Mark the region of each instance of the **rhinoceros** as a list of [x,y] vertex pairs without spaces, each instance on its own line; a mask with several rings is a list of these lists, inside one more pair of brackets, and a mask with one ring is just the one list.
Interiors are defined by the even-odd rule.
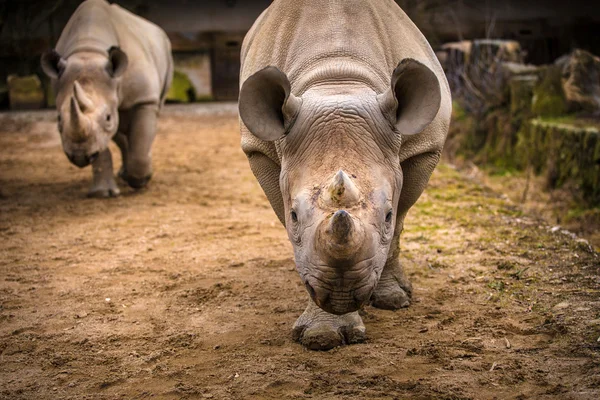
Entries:
[[365,328],[358,311],[368,303],[378,308],[396,309],[410,305],[412,289],[399,260],[399,240],[407,213],[420,196],[439,160],[448,130],[451,112],[451,96],[445,75],[427,40],[393,0],[275,0],[258,18],[245,38],[242,46],[239,106],[242,148],[253,172],[277,216],[286,229],[293,248],[296,267],[309,295],[308,306],[293,326],[293,337],[310,349],[324,349],[365,340]]
[[133,188],[143,188],[151,178],[151,146],[155,136],[157,116],[172,80],[173,66],[170,41],[164,31],[157,26],[116,5],[103,0],[87,0],[78,7],[67,23],[54,49],[43,54],[41,60],[42,69],[52,80],[58,114],[58,126],[64,151],[71,162],[81,168],[92,163],[93,183],[88,193],[90,197],[105,197],[118,196],[120,192],[114,178],[111,152],[108,147],[111,138],[116,142],[122,152],[123,166],[119,174]]

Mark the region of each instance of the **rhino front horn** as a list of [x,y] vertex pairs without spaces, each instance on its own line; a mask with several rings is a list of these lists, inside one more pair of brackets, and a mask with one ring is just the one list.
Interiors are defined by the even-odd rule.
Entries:
[[77,100],[72,96],[70,103],[71,124],[73,131],[73,138],[77,141],[83,141],[86,139],[87,123],[85,116],[80,109]]
[[91,100],[85,93],[78,81],[74,81],[74,96],[78,103],[79,107],[84,113],[93,110],[93,104]]
[[347,207],[356,204],[359,199],[359,191],[358,189],[350,177],[342,170],[339,170],[333,178],[327,190],[330,200],[333,204]]
[[323,226],[320,230],[317,248],[322,255],[330,260],[344,260],[353,257],[361,247],[365,237],[363,228],[361,224],[356,222],[352,216],[345,210],[337,210],[329,219],[324,220]]
[[349,213],[344,210],[338,210],[332,217],[330,222],[329,231],[333,240],[339,244],[347,243],[353,231],[353,223],[352,218]]

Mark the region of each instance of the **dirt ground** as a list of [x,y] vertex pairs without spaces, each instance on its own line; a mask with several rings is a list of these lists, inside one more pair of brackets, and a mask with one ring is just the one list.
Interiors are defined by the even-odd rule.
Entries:
[[310,352],[291,340],[291,327],[306,305],[306,295],[294,265],[287,237],[255,180],[240,149],[235,104],[210,104],[194,106],[169,106],[163,114],[154,148],[154,177],[148,189],[138,192],[122,187],[121,198],[102,200],[85,198],[92,171],[71,166],[62,152],[52,112],[0,114],[0,399],[405,399],[600,399],[600,258],[585,241],[527,215],[506,198],[446,165],[439,166],[428,189],[408,217],[403,242],[403,258],[414,287],[415,301],[410,308],[392,312],[367,307],[362,313],[367,328],[368,342],[323,352]]

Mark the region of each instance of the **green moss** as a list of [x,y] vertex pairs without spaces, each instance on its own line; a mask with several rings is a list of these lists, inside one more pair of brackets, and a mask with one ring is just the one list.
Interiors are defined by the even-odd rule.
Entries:
[[533,91],[537,81],[537,76],[533,75],[528,75],[526,76],[521,76],[511,79],[510,84],[510,112],[513,119],[519,119],[519,121],[523,120],[529,117],[531,113],[533,95],[534,95]]
[[561,116],[567,112],[567,103],[561,80],[561,71],[556,67],[552,66],[547,68],[543,74],[542,81],[533,89],[533,96],[532,111],[534,115],[545,117]]
[[452,117],[453,121],[462,121],[469,117],[468,116],[466,111],[458,101],[454,100],[452,102]]
[[548,122],[548,120],[536,119],[529,122],[523,126],[518,135],[517,152],[521,165],[531,167],[536,174],[545,174],[548,187],[555,188],[567,185],[573,186],[580,192],[582,197],[592,205],[600,204],[600,130],[593,127],[587,127],[583,128],[573,124],[564,123],[569,119],[564,117],[561,122]]
[[45,96],[40,79],[37,75],[22,76],[10,75],[7,79],[11,109],[35,109],[42,108],[45,103]]
[[168,93],[166,99],[171,102],[187,103],[196,101],[196,92],[190,80],[185,73],[175,70],[174,75],[172,83]]

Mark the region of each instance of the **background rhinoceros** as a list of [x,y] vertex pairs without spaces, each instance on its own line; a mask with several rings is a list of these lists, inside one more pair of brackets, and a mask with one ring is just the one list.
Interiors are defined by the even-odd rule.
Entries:
[[111,5],[104,0],[87,0],[80,5],[71,17],[63,31],[54,50],[44,53],[41,62],[44,71],[53,81],[58,117],[58,125],[65,153],[73,164],[83,167],[91,163],[93,168],[93,183],[88,195],[99,197],[117,196],[119,192],[113,174],[112,159],[108,144],[112,137],[122,151],[123,165],[120,174],[133,188],[144,187],[151,177],[151,146],[155,135],[157,114],[163,103],[173,75],[173,63],[169,39],[161,28],[115,5]]

